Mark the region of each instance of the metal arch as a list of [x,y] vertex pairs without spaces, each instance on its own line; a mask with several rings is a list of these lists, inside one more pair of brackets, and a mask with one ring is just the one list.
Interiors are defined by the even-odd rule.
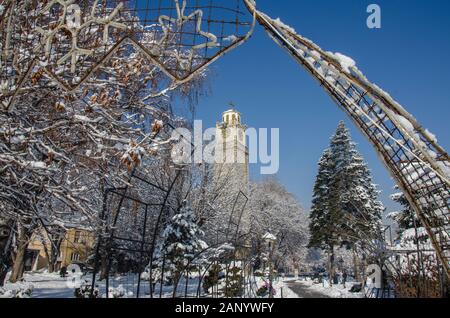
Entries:
[[[248,40],[252,33],[257,19],[280,46],[288,50],[292,57],[304,67],[313,77],[317,79],[331,97],[347,114],[375,148],[381,159],[403,191],[425,227],[448,276],[450,276],[450,232],[449,217],[450,183],[445,169],[450,166],[449,157],[445,150],[431,137],[409,113],[382,92],[373,88],[363,75],[345,72],[341,66],[319,47],[285,27],[275,23],[271,18],[256,10],[254,0],[243,0],[253,16],[250,32],[222,50],[211,55],[205,55],[203,63],[183,75],[165,66],[151,50],[140,43],[138,33],[125,33],[119,41],[103,54],[101,59],[91,68],[79,83],[74,86],[68,86],[61,82],[48,66],[44,68],[47,74],[68,92],[73,91],[88,79],[98,67],[107,61],[123,43],[131,44],[146,55],[152,63],[159,67],[178,85],[191,80],[193,76],[226,53]],[[7,5],[0,25],[8,24],[2,32],[4,44],[2,48],[0,68],[8,61],[11,50],[12,23],[15,18],[14,9],[17,4],[16,0],[5,1]],[[22,69],[17,69],[17,85],[6,98],[12,98],[8,103],[7,109],[13,106],[15,98],[33,70],[36,60],[35,56],[28,56],[27,65],[21,65]],[[187,0],[183,0],[181,8],[179,0],[173,0],[178,14],[177,19],[158,19],[158,23],[164,20],[173,24],[182,23],[196,15],[184,15]],[[194,34],[205,36],[211,40],[205,44],[191,45],[192,48],[208,50],[208,44],[215,42],[210,32],[202,31],[197,12],[197,27]],[[318,70],[324,65],[335,72],[336,80],[332,83]],[[414,133],[399,120],[399,115],[410,121],[414,128]],[[143,12],[148,13],[145,9],[132,7],[131,11],[135,13]],[[418,177],[412,181],[410,177],[413,172]],[[161,25],[165,38],[168,31]],[[97,0],[84,2],[97,4]],[[11,61],[14,68],[17,61]],[[316,52],[318,57],[309,53]],[[187,34],[186,30],[178,34]],[[199,10],[198,6],[192,8]],[[9,14],[8,19],[3,19]]]
[[[278,45],[288,51],[291,56],[315,78],[338,105],[352,120],[358,128],[373,145],[380,158],[403,191],[426,229],[429,236],[448,277],[450,277],[450,227],[449,222],[450,184],[445,169],[450,167],[449,156],[445,151],[418,123],[409,113],[380,90],[374,90],[367,79],[360,72],[355,75],[344,71],[342,67],[318,46],[297,34],[291,29],[276,22],[266,15],[256,10],[254,1],[244,0],[251,13],[256,14],[256,18]],[[413,133],[399,120],[400,116],[407,118],[415,128]],[[329,69],[325,74],[320,72],[322,67]],[[334,76],[332,82],[326,76]],[[416,174],[416,178],[411,177],[412,173]],[[434,159],[430,153],[436,154]]]
[[[103,65],[124,45],[131,44],[137,50],[142,53],[171,80],[170,88],[185,84],[222,56],[247,41],[253,33],[256,22],[255,15],[250,23],[240,19],[244,13],[239,10],[240,0],[229,1],[213,0],[203,2],[187,0],[169,0],[138,2],[131,0],[112,0],[107,2],[107,7],[102,7],[97,0],[48,0],[38,16],[31,17],[36,20],[32,32],[39,37],[39,43],[32,51],[26,53],[29,65],[19,65],[29,71],[19,72],[12,78],[8,78],[11,82],[8,88],[10,92],[0,97],[6,98],[6,110],[8,111],[13,107],[16,97],[35,68],[41,51],[45,54],[47,64],[41,68],[50,79],[68,93],[73,92],[89,79],[97,69]],[[20,26],[15,26],[13,22],[16,17],[16,10],[22,10],[26,4],[11,0],[5,3],[6,7],[0,23],[2,29],[0,41],[4,43],[0,58],[0,80],[4,75],[5,65],[13,59],[12,54],[15,48],[26,42],[12,39],[12,33],[24,33]],[[90,50],[78,48],[78,35],[84,28],[90,32],[94,24],[103,26],[103,44]],[[51,52],[58,49],[55,34],[61,30],[72,34],[72,42],[69,52],[55,62],[50,61]],[[56,25],[51,26],[50,9],[57,4],[62,6],[62,14],[57,18]],[[72,6],[87,8],[83,21],[75,25],[71,16],[78,13],[80,22],[81,10],[74,14]],[[64,68],[64,73],[56,75],[55,66],[64,66],[70,59],[70,72],[74,75],[70,82],[65,78],[68,74]],[[140,39],[146,36],[159,36],[161,33],[162,38],[151,46]],[[108,43],[110,27],[117,29],[116,36],[113,42]],[[164,61],[174,59],[179,63],[173,66]],[[175,48],[176,56],[168,51],[168,45]],[[225,17],[218,16],[217,12],[223,13],[233,14]],[[83,74],[75,77],[76,69],[81,69]],[[86,56],[86,61],[78,61],[77,56]],[[179,59],[186,60],[183,54],[189,57],[183,66]],[[194,24],[194,30],[190,30],[189,22]],[[100,17],[98,11],[106,11]],[[236,35],[228,33],[235,29]],[[174,40],[168,43],[170,36]],[[134,26],[140,24],[140,28]],[[237,8],[232,6],[237,4]]]

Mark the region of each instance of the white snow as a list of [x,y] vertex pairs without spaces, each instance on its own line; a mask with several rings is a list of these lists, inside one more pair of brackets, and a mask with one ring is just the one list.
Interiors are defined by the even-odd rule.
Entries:
[[295,298],[299,298],[299,297],[295,292],[290,289],[288,283],[284,280],[280,280],[272,284],[276,292],[276,293],[273,298],[287,298],[291,299]]
[[238,40],[238,37],[234,35],[230,35],[230,36],[224,38],[223,41],[234,43],[235,42]]
[[432,141],[436,143],[438,142],[437,137],[427,129],[425,131],[425,135]]
[[98,123],[101,119],[101,117],[99,117],[95,119],[90,119],[89,117],[81,115],[75,115],[74,118],[76,121],[90,123]]
[[339,62],[341,66],[346,73],[351,73],[351,69],[355,67],[356,66],[356,62],[351,58],[343,54],[339,53],[335,53],[334,55],[335,59]]
[[47,167],[46,163],[45,162],[37,161],[29,161],[25,164],[29,167],[33,169],[46,169]]
[[[25,272],[23,281],[13,284],[7,281],[4,287],[0,291],[0,298],[10,298],[20,293],[17,297],[44,298],[75,298],[75,288],[71,282],[72,277],[61,278],[59,273],[49,273],[45,271],[39,272]],[[135,297],[133,293],[137,290],[138,279],[137,274],[130,274],[114,277],[110,277],[109,282],[110,283],[109,294],[110,298],[131,298]],[[196,295],[198,284],[198,278],[191,278],[188,284],[188,295]],[[106,280],[99,281],[97,276],[96,284],[100,297],[106,297]],[[173,286],[163,286],[163,293],[162,297],[167,298],[172,297]],[[140,297],[149,298],[149,284],[142,284]],[[85,284],[90,285],[92,281],[92,274],[81,277],[79,284]],[[185,282],[182,278],[178,288],[178,297],[184,297],[185,289],[184,291]],[[159,284],[156,284],[155,293],[159,290]],[[28,291],[32,291],[30,296],[24,293]]]
[[400,115],[395,115],[396,118],[400,123],[410,134],[414,134],[414,127],[410,121],[404,117]]
[[34,286],[32,284],[24,282],[18,282],[18,283],[5,286],[6,287],[0,287],[0,298],[29,298],[32,294]]
[[275,24],[282,28],[286,29],[292,33],[296,33],[296,30],[292,27],[286,24],[279,18],[278,18],[274,20]]
[[277,241],[275,240],[277,240],[276,236],[275,236],[272,234],[268,232],[265,235],[264,233],[263,240]]
[[345,287],[341,284],[329,286],[327,280],[322,283],[317,283],[311,280],[305,280],[299,281],[299,280],[295,282],[304,286],[317,293],[319,293],[331,298],[364,298],[365,296],[363,292],[357,293],[353,293],[349,291],[351,287],[354,283],[347,283]]
[[8,282],[6,283],[4,288],[7,290],[16,290],[18,287],[26,285],[33,285],[33,290],[30,298],[74,298],[74,290],[68,287],[66,279],[62,278],[56,273],[51,274],[44,272],[40,273],[25,273],[24,276],[23,282],[12,284]]

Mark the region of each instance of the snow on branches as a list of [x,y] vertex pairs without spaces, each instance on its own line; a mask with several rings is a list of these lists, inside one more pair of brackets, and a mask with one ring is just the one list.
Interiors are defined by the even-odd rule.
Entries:
[[[80,13],[72,1],[23,1],[2,9],[0,52],[0,218],[17,220],[30,229],[46,225],[100,225],[99,213],[105,188],[127,185],[129,171],[162,154],[163,147],[170,148],[170,135],[165,129],[165,123],[174,121],[170,111],[171,96],[188,96],[201,88],[201,83],[205,78],[204,72],[183,86],[173,86],[168,75],[137,47],[127,42],[118,47],[103,60],[104,54],[119,40],[126,20],[128,28],[143,30],[138,18],[125,10],[119,13],[122,5],[105,8],[105,2],[93,1],[91,8]],[[140,40],[142,45],[154,45],[153,37],[161,36],[147,31]],[[78,48],[90,48],[87,52]]]
[[377,239],[380,232],[381,222],[381,215],[384,210],[382,203],[378,199],[378,192],[375,184],[372,183],[372,177],[366,163],[356,149],[355,145],[351,140],[349,132],[342,121],[331,140],[330,148],[325,150],[319,162],[319,169],[314,188],[313,201],[310,217],[310,228],[311,234],[310,247],[326,249],[332,251],[334,246],[346,244],[352,244]]

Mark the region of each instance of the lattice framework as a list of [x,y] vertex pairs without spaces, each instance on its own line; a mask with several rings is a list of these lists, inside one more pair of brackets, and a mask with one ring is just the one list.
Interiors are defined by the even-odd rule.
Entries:
[[450,213],[449,209],[450,199],[450,183],[449,179],[450,163],[449,156],[432,135],[423,129],[415,119],[386,93],[376,87],[356,68],[347,69],[329,53],[326,52],[309,40],[295,33],[293,29],[274,20],[263,13],[256,10],[252,2],[245,0],[250,11],[256,14],[258,22],[266,29],[270,36],[316,79],[332,98],[349,117],[374,146],[382,161],[403,190],[422,223],[426,229],[448,276],[450,273]]

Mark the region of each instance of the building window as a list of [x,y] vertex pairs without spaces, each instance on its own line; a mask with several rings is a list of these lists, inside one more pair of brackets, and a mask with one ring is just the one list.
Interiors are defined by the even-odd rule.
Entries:
[[80,243],[81,241],[81,232],[79,231],[77,231],[75,232],[74,243]]
[[74,261],[79,261],[80,259],[80,254],[75,252],[74,251],[71,255],[71,261],[76,262]]

